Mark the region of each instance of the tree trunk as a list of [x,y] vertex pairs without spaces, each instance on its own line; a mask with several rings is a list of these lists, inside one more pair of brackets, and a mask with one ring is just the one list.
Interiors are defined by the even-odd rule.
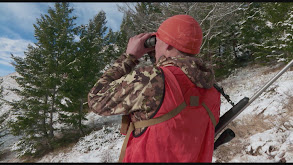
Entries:
[[236,60],[237,58],[237,54],[236,49],[237,45],[235,40],[233,40],[233,53]]
[[[43,127],[43,134],[44,134],[46,138],[48,138],[48,134],[46,124],[46,119],[47,109],[43,109],[43,117],[42,121]],[[48,94],[46,94],[45,99],[45,105],[49,104],[48,103]]]
[[82,118],[83,104],[83,99],[80,99],[80,103],[79,116],[79,123],[78,124],[80,132],[81,135],[84,136],[84,132],[82,128]]
[[50,114],[50,118],[49,129],[50,130],[49,135],[49,136],[51,140],[54,136],[53,121],[53,116],[55,109],[55,100],[56,90],[56,86],[53,90],[52,102]]

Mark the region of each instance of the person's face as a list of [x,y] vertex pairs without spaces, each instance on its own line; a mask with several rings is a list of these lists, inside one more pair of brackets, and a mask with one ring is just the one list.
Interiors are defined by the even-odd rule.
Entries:
[[165,53],[167,49],[168,45],[162,41],[157,37],[156,39],[155,52],[156,62],[158,62],[159,58],[164,55],[165,55]]

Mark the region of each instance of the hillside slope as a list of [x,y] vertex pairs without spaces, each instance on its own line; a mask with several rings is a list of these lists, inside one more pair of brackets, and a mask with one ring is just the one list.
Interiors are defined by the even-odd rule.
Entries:
[[[274,83],[270,87],[231,123],[228,127],[232,129],[236,133],[236,137],[230,142],[219,147],[214,153],[213,162],[293,162],[293,72],[293,68],[285,73]],[[124,137],[119,132],[121,116],[102,117],[90,112],[87,116],[88,120],[86,124],[91,125],[101,125],[100,129],[94,131],[79,140],[79,142],[65,149],[49,153],[36,162],[117,162]],[[273,67],[250,66],[245,68],[241,68],[237,70],[226,79],[218,83],[224,88],[226,93],[230,95],[231,100],[236,103],[244,97],[250,97],[277,73],[283,67],[278,65]],[[221,110],[221,116],[232,106],[221,96],[222,101]],[[8,162],[16,162],[20,159],[13,158],[2,160]],[[7,80],[10,75],[4,77],[4,82]],[[4,87],[7,88],[7,82]]]

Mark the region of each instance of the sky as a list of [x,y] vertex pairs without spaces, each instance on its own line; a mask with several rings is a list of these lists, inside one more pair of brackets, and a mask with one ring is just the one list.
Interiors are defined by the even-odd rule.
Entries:
[[[36,19],[40,18],[41,14],[47,14],[49,7],[54,8],[54,3],[46,3],[42,2],[34,3],[15,3],[11,2],[7,3],[0,2],[0,77],[7,75],[11,73],[15,72],[14,68],[11,64],[12,60],[11,58],[11,54],[17,56],[24,57],[24,51],[26,51],[28,44],[32,44],[37,41],[34,36],[34,29],[33,24],[36,24]],[[90,18],[91,19],[102,10],[106,13],[107,22],[106,26],[112,28],[113,31],[118,31],[123,17],[123,13],[119,12],[117,5],[123,5],[123,3],[110,3],[112,2],[104,3],[99,2],[75,3],[70,2],[70,6],[74,8],[73,14],[78,17],[75,21],[76,25],[87,24]]]

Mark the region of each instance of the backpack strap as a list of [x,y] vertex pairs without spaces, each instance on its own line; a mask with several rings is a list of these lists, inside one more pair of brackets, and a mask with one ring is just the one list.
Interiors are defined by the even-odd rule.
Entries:
[[211,120],[214,127],[216,127],[217,123],[215,118],[212,112],[204,102],[202,102],[202,106],[204,107],[208,114]]
[[127,133],[122,146],[119,158],[119,162],[122,162],[125,155],[126,149],[131,132],[134,130],[134,126],[132,121],[131,123],[130,121]]
[[130,122],[128,130],[124,141],[122,146],[120,155],[119,160],[119,162],[122,162],[125,155],[125,153],[128,142],[130,135],[135,128],[142,128],[147,127],[153,125],[157,125],[155,124],[161,123],[170,119],[174,117],[182,111],[186,106],[185,100],[183,103],[182,103],[174,109],[163,115],[156,118],[151,119],[147,120],[145,120],[133,123],[134,122]]

